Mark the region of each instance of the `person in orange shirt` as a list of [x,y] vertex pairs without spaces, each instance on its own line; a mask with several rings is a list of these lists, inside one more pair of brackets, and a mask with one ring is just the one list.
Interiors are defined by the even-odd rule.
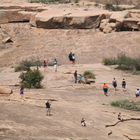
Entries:
[[103,87],[104,95],[108,96],[108,92],[109,86],[105,83],[104,82]]

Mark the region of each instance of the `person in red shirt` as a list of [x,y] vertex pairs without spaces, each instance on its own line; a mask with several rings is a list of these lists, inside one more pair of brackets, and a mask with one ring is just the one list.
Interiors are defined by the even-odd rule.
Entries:
[[104,82],[103,87],[104,95],[108,96],[108,92],[109,86],[105,83]]

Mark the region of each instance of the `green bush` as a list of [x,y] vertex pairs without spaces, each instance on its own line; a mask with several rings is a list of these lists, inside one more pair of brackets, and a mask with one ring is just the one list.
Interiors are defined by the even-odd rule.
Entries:
[[35,66],[41,66],[42,65],[42,61],[41,61],[37,59],[36,60],[32,59],[30,60],[24,60],[18,64],[15,68],[15,72],[22,71],[26,71],[30,70],[30,67]]
[[103,64],[106,65],[116,65],[117,63],[117,62],[116,58],[106,58],[103,60]]
[[104,65],[118,65],[117,68],[118,69],[125,70],[129,70],[135,72],[136,71],[140,71],[140,58],[134,58],[136,59],[126,56],[125,54],[121,54],[120,56],[119,54],[117,58],[105,58],[103,61]]
[[113,4],[109,3],[108,3],[105,5],[105,9],[112,11],[121,11],[126,9],[120,7],[117,5],[114,6]]
[[112,106],[121,108],[134,111],[140,111],[140,102],[131,102],[128,100],[122,100],[118,101],[115,101],[111,103]]
[[21,80],[21,86],[25,88],[42,88],[41,81],[42,81],[44,77],[43,76],[39,70],[28,70],[30,71],[22,72],[19,77]]
[[95,79],[95,75],[90,71],[85,71],[83,75],[85,78],[90,79]]

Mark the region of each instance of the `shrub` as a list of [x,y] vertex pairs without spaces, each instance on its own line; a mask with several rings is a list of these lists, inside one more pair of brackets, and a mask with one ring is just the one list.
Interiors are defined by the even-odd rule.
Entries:
[[75,3],[79,3],[79,0],[74,0]]
[[117,62],[116,58],[106,58],[103,60],[103,64],[106,65],[116,65],[117,63]]
[[90,71],[85,71],[83,75],[85,78],[90,79],[95,79],[95,75]]
[[129,57],[124,54],[120,54],[122,55],[117,55],[119,56],[115,59],[116,58],[105,58],[103,61],[104,65],[118,65],[117,69],[125,70],[129,70],[135,72],[136,71],[140,71],[140,58],[136,58],[136,59]]
[[128,100],[122,100],[118,101],[115,101],[110,104],[115,107],[119,107],[125,109],[135,111],[140,111],[140,102],[131,102]]
[[41,81],[42,81],[44,77],[43,76],[39,70],[28,70],[30,71],[22,72],[19,77],[21,80],[21,86],[23,86],[25,88],[42,88]]
[[22,71],[26,71],[30,70],[30,67],[35,66],[41,66],[42,65],[42,61],[41,61],[37,59],[36,60],[32,59],[30,60],[24,60],[18,64],[15,68],[15,72]]
[[105,9],[112,11],[121,11],[126,9],[124,8],[122,8],[117,5],[114,5],[110,3],[108,3],[105,5]]

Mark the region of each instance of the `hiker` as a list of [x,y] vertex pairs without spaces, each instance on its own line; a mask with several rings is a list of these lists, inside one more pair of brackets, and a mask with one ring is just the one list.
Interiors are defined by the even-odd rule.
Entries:
[[139,97],[140,95],[140,90],[138,89],[136,89],[135,94],[136,97]]
[[23,99],[24,93],[24,88],[22,86],[20,89],[20,93],[21,99]]
[[81,126],[86,127],[86,123],[84,118],[82,118],[81,122]]
[[45,71],[48,65],[48,60],[44,60],[43,62],[44,70]]
[[49,101],[49,100],[45,103],[46,105],[46,115],[49,116],[51,115],[51,105]]
[[55,58],[53,63],[54,67],[54,71],[57,72],[57,67],[58,63],[56,58]]
[[73,52],[72,57],[72,63],[75,64],[75,54]]
[[71,51],[68,56],[69,57],[69,61],[72,61],[72,57],[73,53]]
[[114,78],[112,82],[113,88],[114,86],[115,92],[117,89],[117,82],[115,78]]
[[79,82],[78,81],[78,77],[77,70],[75,70],[74,75],[75,83]]
[[103,87],[104,95],[108,96],[108,90],[109,88],[107,84],[105,83],[104,82]]
[[124,78],[122,81],[122,87],[125,92],[126,89],[126,82]]

